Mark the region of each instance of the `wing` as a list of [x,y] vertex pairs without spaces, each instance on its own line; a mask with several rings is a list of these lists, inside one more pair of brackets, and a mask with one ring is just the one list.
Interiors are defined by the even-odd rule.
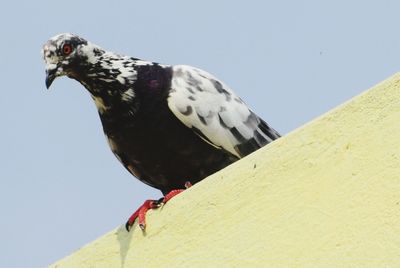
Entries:
[[168,106],[176,117],[205,141],[218,148],[223,149],[239,157],[242,157],[254,151],[268,143],[280,137],[279,133],[270,127],[264,121],[251,111],[243,101],[226,85],[207,72],[190,66],[181,65],[173,66],[173,72],[170,93],[168,97]]

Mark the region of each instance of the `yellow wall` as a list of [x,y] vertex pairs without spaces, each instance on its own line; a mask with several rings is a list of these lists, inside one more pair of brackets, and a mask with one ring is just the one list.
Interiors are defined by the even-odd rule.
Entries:
[[400,74],[397,74],[370,90],[286,136],[194,186],[172,200],[162,209],[148,213],[147,230],[145,235],[136,225],[129,234],[121,226],[51,266],[53,267],[375,267],[400,267]]

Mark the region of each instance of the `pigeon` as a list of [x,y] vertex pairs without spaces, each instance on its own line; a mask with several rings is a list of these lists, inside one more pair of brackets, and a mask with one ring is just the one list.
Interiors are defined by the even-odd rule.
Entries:
[[185,65],[165,65],[107,51],[75,34],[63,33],[53,37],[44,44],[42,52],[46,67],[46,85],[48,89],[57,77],[66,76],[76,80],[85,87],[96,105],[106,138],[113,153],[126,169],[135,177],[144,183],[161,191],[164,196],[158,200],[146,200],[132,215],[126,224],[128,232],[138,218],[139,227],[144,230],[146,225],[145,216],[148,209],[156,209],[187,188],[271,142],[281,135],[252,111],[239,96],[234,93],[226,84],[207,72],[197,68]]

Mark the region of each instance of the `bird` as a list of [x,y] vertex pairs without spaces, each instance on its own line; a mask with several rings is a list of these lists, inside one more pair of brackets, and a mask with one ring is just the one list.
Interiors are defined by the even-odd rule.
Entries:
[[111,52],[75,34],[63,33],[50,38],[43,46],[42,53],[44,59],[46,76],[45,83],[48,90],[57,77],[66,76],[77,81],[87,89],[96,106],[108,144],[115,156],[130,173],[142,182],[161,191],[164,196],[158,200],[146,200],[129,218],[125,226],[128,232],[137,220],[142,231],[146,226],[146,212],[150,209],[156,209],[187,188],[282,136],[250,109],[246,104],[231,88],[211,74],[201,69],[186,65],[168,65]]

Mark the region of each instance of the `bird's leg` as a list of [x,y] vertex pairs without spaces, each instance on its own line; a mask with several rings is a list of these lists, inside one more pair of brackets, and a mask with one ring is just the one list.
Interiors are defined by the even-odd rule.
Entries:
[[[139,227],[143,230],[145,230],[146,224],[146,214],[149,209],[156,209],[168,202],[171,199],[175,196],[184,191],[185,189],[175,189],[177,190],[173,190],[168,193],[162,198],[158,200],[146,200],[130,217],[127,222],[125,226],[128,232],[137,218]],[[189,182],[185,182],[185,188],[187,189],[193,185]]]
[[173,190],[168,193],[162,198],[159,200],[161,205],[166,203],[175,196],[180,193],[192,186],[192,185],[188,180],[185,184],[185,189],[179,189]]

